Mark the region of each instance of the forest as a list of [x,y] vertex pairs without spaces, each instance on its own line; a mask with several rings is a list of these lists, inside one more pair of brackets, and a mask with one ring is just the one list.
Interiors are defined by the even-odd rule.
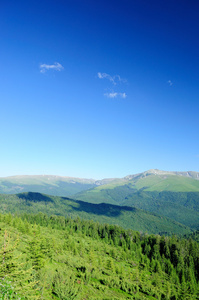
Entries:
[[0,214],[0,299],[102,299],[199,299],[199,257],[198,232],[182,237],[176,235],[168,236],[143,233],[129,229],[124,229],[116,225],[101,224],[90,220],[83,220],[78,217],[74,218],[53,215],[49,216],[43,213],[31,214]]
[[[79,217],[86,220],[92,220],[103,224],[106,223],[120,226],[126,229],[130,229],[147,233],[164,235],[180,234],[182,235],[190,233],[197,227],[191,228],[170,218],[133,207],[115,205],[104,203],[95,204],[63,197],[52,196],[44,194],[30,192],[28,193],[22,193],[14,195],[10,195],[0,194],[0,212],[15,214],[18,213],[37,213],[41,212],[50,215],[58,215],[66,217],[70,216],[73,218]],[[191,219],[194,223],[198,222],[198,211],[190,216],[188,208],[187,213],[189,220]],[[182,217],[182,223],[185,218],[186,217]],[[169,208],[172,212],[172,207]],[[174,214],[176,216],[175,211]]]

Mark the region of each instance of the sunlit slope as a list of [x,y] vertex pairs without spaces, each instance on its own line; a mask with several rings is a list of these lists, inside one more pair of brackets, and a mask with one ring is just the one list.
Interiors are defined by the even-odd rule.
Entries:
[[102,185],[78,194],[74,197],[85,201],[91,201],[95,203],[105,202],[106,203],[120,203],[130,194],[135,193],[139,191],[160,192],[166,191],[171,192],[199,192],[199,180],[179,175],[158,175],[150,173],[146,175],[139,175],[132,179],[125,178],[120,181],[109,183],[111,184]]
[[[42,213],[36,214],[26,214],[17,215],[0,213],[0,244],[3,245],[0,258],[1,262],[0,293],[4,300],[12,299],[35,300],[41,299],[50,300],[60,299],[64,300],[79,299],[105,300],[146,299],[152,300],[161,299],[198,299],[199,294],[198,289],[199,276],[198,271],[198,263],[199,245],[194,241],[190,239],[190,235],[186,233],[186,240],[173,235],[171,236],[149,235],[139,231],[125,230],[121,227],[84,220],[77,218],[65,218],[61,216],[48,216]],[[37,200],[45,200],[45,195],[37,195]],[[27,194],[25,199],[33,199],[33,194]]]
[[138,190],[143,189],[147,191],[156,191],[163,192],[161,191],[181,192],[199,192],[199,180],[194,179],[176,175],[166,175],[168,176],[162,175],[155,175],[154,174],[147,176],[139,179],[139,180],[135,182],[133,186]]
[[[141,173],[127,176],[123,178],[109,178],[101,180],[78,178],[64,176],[42,175],[25,175],[5,177],[0,177],[0,193],[13,194],[23,192],[37,192],[60,196],[70,196],[93,188],[97,187],[95,195],[99,190],[108,189],[114,189],[119,186],[128,185],[128,188],[132,190],[137,190],[144,189],[147,191],[173,191],[177,192],[199,191],[198,181],[199,177],[199,173],[195,172],[172,172],[156,170],[151,170]],[[115,199],[111,199],[111,195],[108,199],[104,199],[103,195],[98,195],[100,202],[113,201],[114,204]],[[89,191],[88,196],[89,198],[90,193]]]
[[199,180],[181,175],[167,174],[155,174],[151,172],[145,172],[133,177],[134,178],[128,177],[119,184],[112,183],[94,188],[76,195],[75,198],[81,200],[94,203],[108,203],[131,206],[135,207],[159,214],[160,215],[166,216],[186,225],[196,229],[199,227]]
[[101,223],[115,224],[123,227],[124,228],[128,228],[139,231],[151,233],[159,233],[170,234],[174,233],[179,234],[187,234],[191,229],[168,218],[164,217],[132,207],[122,206],[107,204],[94,204],[61,197],[50,196],[38,193],[22,193],[17,195],[0,195],[0,212],[9,213],[37,213],[42,212],[51,215],[58,215],[76,217],[78,216],[82,218],[97,221]]
[[36,192],[45,193],[53,195],[64,196],[69,196],[73,194],[96,186],[95,180],[91,179],[84,179],[69,177],[56,176],[48,175],[38,175],[32,176],[14,176],[10,177],[0,178],[0,193],[12,194],[22,192]]

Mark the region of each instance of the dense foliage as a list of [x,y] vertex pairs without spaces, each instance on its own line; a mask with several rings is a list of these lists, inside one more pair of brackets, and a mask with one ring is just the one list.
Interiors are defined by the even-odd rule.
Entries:
[[49,216],[40,212],[39,214],[24,214],[20,216],[8,214],[0,214],[0,283],[1,299],[137,299],[199,299],[199,244],[191,239],[183,239],[175,236],[169,237],[144,234],[130,230],[125,230],[118,226],[98,223],[91,221],[86,221],[79,218],[74,219],[55,215]]
[[129,228],[135,230],[151,233],[170,234],[186,234],[190,232],[190,228],[187,227],[168,218],[152,213],[132,207],[123,206],[107,204],[103,203],[99,204],[94,204],[62,197],[51,196],[38,193],[30,193],[22,193],[15,195],[0,195],[0,210],[6,213],[11,212],[11,213],[22,212],[35,213],[42,212],[52,216],[52,214],[61,215],[66,217],[69,215],[73,217],[79,216],[84,219],[91,219],[98,222],[103,223],[115,224],[123,227],[127,229]]
[[[124,184],[126,185],[117,186],[113,188],[106,188],[106,186],[85,191],[77,194],[74,198],[88,202],[95,203],[100,203],[102,202],[107,203],[127,206],[145,210],[163,216],[168,217],[194,229],[197,229],[199,225],[198,221],[199,219],[199,192],[188,192],[158,191],[148,191],[147,189],[143,188],[139,190],[135,189],[135,187],[129,184]],[[199,186],[199,181],[195,180],[198,184]]]

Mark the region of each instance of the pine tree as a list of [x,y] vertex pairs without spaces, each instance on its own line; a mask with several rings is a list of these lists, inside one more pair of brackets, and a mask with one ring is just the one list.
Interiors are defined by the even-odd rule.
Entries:
[[80,292],[82,288],[81,284],[79,284],[76,282],[74,274],[69,270],[62,270],[58,269],[60,270],[56,270],[56,275],[55,273],[52,285],[53,294],[57,296],[59,298],[57,299],[67,300],[71,299],[69,300],[77,299]]
[[[20,257],[16,255],[15,251],[18,246],[19,242],[19,238],[12,242],[10,235],[5,231],[3,243],[2,247],[0,250],[0,279],[1,283],[0,287],[1,287],[0,291],[3,293],[8,294],[12,296],[10,299],[14,299],[15,295],[20,294],[18,295],[23,295],[24,299],[38,299],[37,292],[35,288],[36,283],[33,278],[31,269],[26,267],[24,263],[20,259]],[[5,299],[8,299],[7,296],[5,296]]]
[[43,267],[45,262],[44,257],[44,253],[42,252],[41,245],[41,240],[39,235],[35,233],[32,239],[29,243],[28,248],[29,258],[27,259],[30,259],[33,267],[36,271],[42,268]]

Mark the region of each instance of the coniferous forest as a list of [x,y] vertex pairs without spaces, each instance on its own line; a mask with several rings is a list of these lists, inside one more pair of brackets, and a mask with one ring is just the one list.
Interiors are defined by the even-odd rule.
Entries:
[[199,299],[199,257],[198,232],[183,237],[171,236],[150,235],[130,230],[125,230],[117,225],[100,224],[94,221],[77,218],[65,217],[39,213],[37,214],[23,214],[19,215],[5,214],[0,214],[0,252],[0,299]]
[[1,138],[0,159],[0,300],[195,300],[199,300],[199,140],[198,135],[199,109],[199,0],[182,1],[166,0],[33,0],[0,0],[1,71],[0,76],[0,118]]

